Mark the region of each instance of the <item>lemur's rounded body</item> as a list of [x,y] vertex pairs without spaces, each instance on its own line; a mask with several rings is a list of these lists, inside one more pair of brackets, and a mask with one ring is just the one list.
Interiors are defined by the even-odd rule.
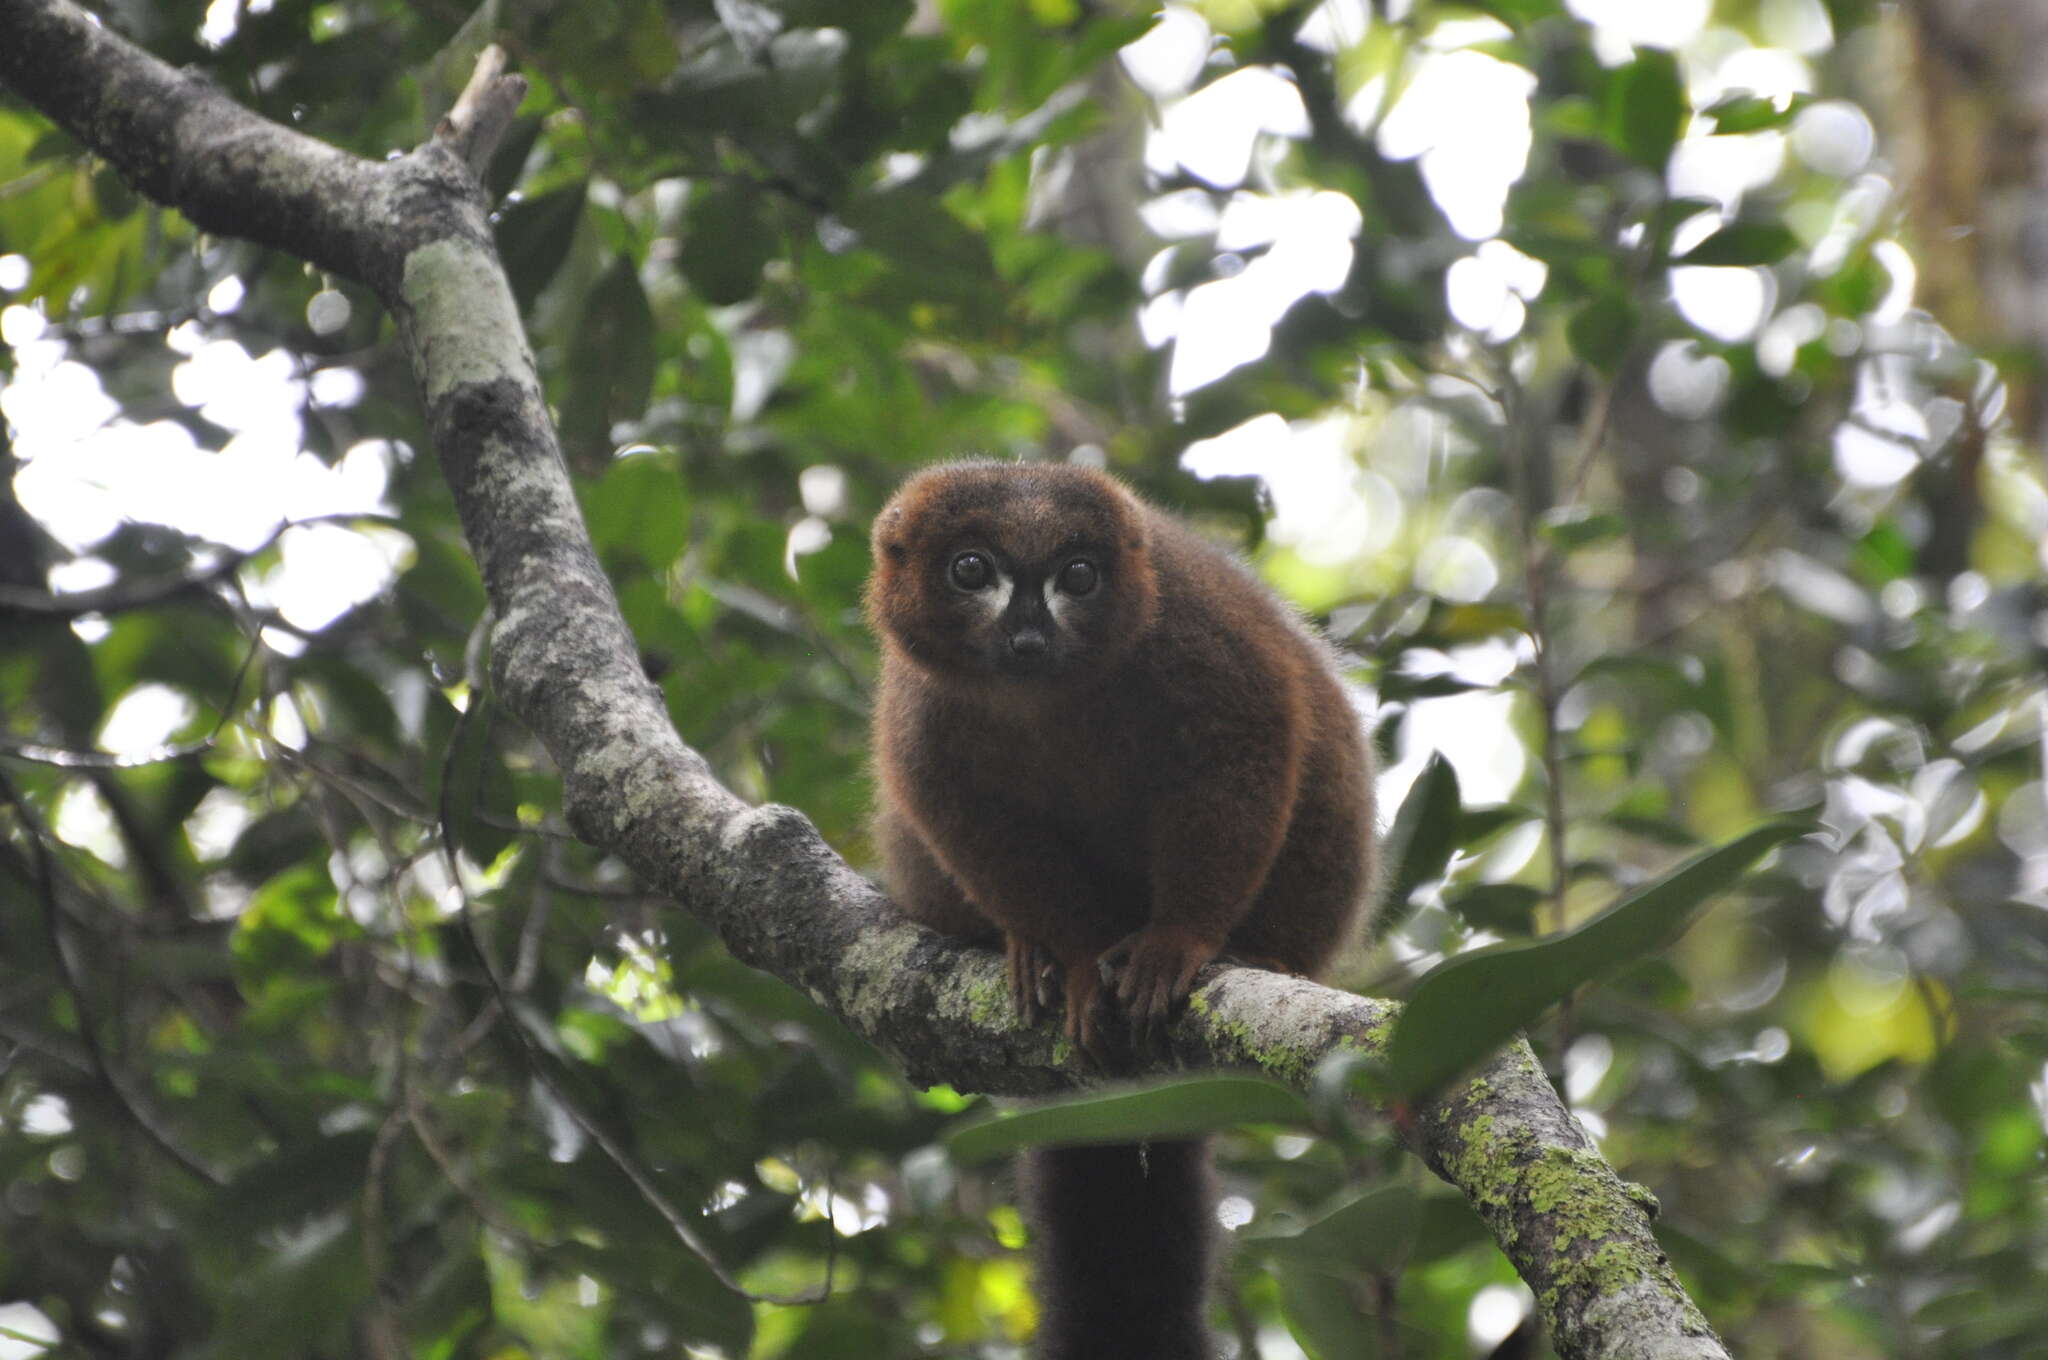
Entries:
[[[908,913],[947,934],[1003,936],[1017,1008],[1029,1019],[1063,992],[1068,1033],[1090,1054],[1102,1054],[1112,995],[1139,1028],[1155,1028],[1186,995],[1197,969],[1219,956],[1314,977],[1354,938],[1368,895],[1373,844],[1369,750],[1326,646],[1234,559],[1100,472],[1070,465],[966,463],[936,467],[910,479],[876,520],[868,608],[884,654],[874,721],[878,840],[892,892]],[[1209,1223],[1199,1145],[1151,1145],[1146,1178],[1132,1149],[1068,1150],[1040,1158],[1030,1174],[1042,1246],[1046,1356],[1199,1356]]]

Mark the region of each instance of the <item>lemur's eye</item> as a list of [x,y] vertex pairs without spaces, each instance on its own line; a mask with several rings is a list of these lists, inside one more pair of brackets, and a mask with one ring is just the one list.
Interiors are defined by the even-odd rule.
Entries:
[[1099,582],[1099,573],[1095,564],[1086,559],[1076,559],[1066,564],[1060,571],[1056,579],[1058,588],[1064,593],[1074,596],[1086,596],[1095,590]]
[[988,586],[993,580],[994,572],[991,562],[985,554],[974,551],[967,551],[954,556],[949,567],[949,577],[955,586],[966,591],[978,591]]

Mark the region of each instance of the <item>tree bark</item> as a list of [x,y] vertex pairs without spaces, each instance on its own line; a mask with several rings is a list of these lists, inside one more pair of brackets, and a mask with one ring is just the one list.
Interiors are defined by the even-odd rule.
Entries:
[[1907,148],[1908,209],[1918,240],[1915,251],[1923,295],[1934,313],[1958,328],[1967,342],[2008,349],[2018,376],[2012,413],[2030,443],[2038,443],[2048,420],[2048,388],[2041,376],[2048,363],[2048,67],[2040,59],[2048,38],[2048,9],[2032,0],[1917,0],[1903,9],[1911,60],[1908,98],[1894,101],[1899,143]]
[[[791,808],[743,804],[674,732],[587,537],[473,172],[524,84],[485,63],[452,116],[416,151],[390,161],[361,160],[249,113],[201,78],[174,70],[106,30],[66,0],[0,0],[0,79],[116,168],[139,190],[211,231],[269,244],[371,286],[400,323],[440,461],[492,604],[492,676],[498,698],[537,734],[561,770],[570,824],[717,931],[734,956],[798,986],[899,1062],[912,1081],[1013,1096],[1072,1089],[1081,1079],[1054,1025],[1025,1030],[1012,1018],[1000,956],[936,936],[904,919]],[[1536,1295],[1561,1356],[1722,1358],[1727,1356],[1649,1232],[1649,1195],[1615,1176],[1519,1042],[1399,1124],[1405,1142],[1469,1198]],[[1272,973],[1212,968],[1169,1036],[1178,1065],[1254,1069],[1300,1089],[1330,1053],[1383,1057],[1397,1007]]]
[[[2048,425],[2048,167],[2048,71],[2039,58],[2048,37],[2048,9],[2033,0],[1917,0],[1900,11],[1901,43],[1907,53],[1895,98],[1884,101],[1901,155],[1905,200],[1919,282],[1916,301],[1997,362],[2010,399],[2005,406],[2026,445],[2039,451]],[[1922,570],[1944,581],[1972,567],[1972,542],[1985,513],[1986,458],[1999,412],[1983,408],[1989,389],[1974,381],[1960,387],[1970,413],[1949,447],[1920,480],[1930,525],[1920,556]]]

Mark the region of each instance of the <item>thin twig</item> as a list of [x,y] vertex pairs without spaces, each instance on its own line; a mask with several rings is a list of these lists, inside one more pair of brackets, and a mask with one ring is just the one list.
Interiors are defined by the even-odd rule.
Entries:
[[812,1305],[830,1298],[835,1261],[828,1255],[825,1279],[817,1290],[790,1296],[750,1292],[726,1268],[688,1220],[668,1199],[650,1174],[607,1129],[584,1110],[552,1072],[511,1002],[509,993],[476,926],[461,873],[454,833],[453,794],[457,761],[470,719],[485,702],[484,673],[480,655],[489,620],[488,614],[473,631],[464,667],[471,684],[470,701],[458,718],[443,754],[439,806],[441,848],[452,886],[458,898],[458,921],[492,992],[535,1077],[565,1113],[621,1173],[689,1251],[698,1258],[721,1284],[748,1301],[788,1305]]
[[[542,940],[552,911],[553,894],[548,875],[544,872],[536,883],[526,917],[521,927],[519,942],[509,986],[514,994],[523,995],[531,986],[538,970]],[[542,852],[546,860],[559,860],[560,845],[548,845]]]
[[6,1326],[0,1326],[0,1339],[3,1339],[36,1347],[40,1349],[53,1351],[61,1343],[56,1340],[35,1336]]
[[1578,503],[1598,451],[1604,443],[1618,383],[1614,376],[1604,376],[1598,382],[1581,428],[1580,445],[1574,456],[1570,476],[1558,502],[1559,507],[1571,507]]
[[1246,1360],[1254,1360],[1261,1353],[1257,1343],[1258,1331],[1257,1323],[1243,1297],[1233,1272],[1222,1272],[1219,1289],[1231,1320],[1231,1330],[1238,1343],[1238,1355]]
[[452,1157],[427,1124],[417,1103],[409,1100],[402,1109],[408,1124],[424,1151],[481,1222],[503,1235],[543,1250],[551,1245],[502,1216],[456,1166]]
[[1402,1353],[1398,1299],[1399,1273],[1375,1271],[1368,1277],[1379,1344],[1378,1354],[1386,1360],[1400,1360]]
[[133,1100],[115,1074],[97,1034],[89,1001],[66,955],[57,902],[56,866],[45,838],[48,832],[12,782],[0,771],[0,799],[11,805],[30,844],[42,905],[45,934],[60,981],[73,1006],[79,1036],[95,1076],[145,1136],[184,1170],[214,1186],[225,1185],[226,1179],[185,1149]]
[[1510,476],[1514,479],[1519,515],[1524,580],[1528,609],[1528,629],[1533,649],[1532,668],[1542,724],[1540,758],[1545,774],[1545,824],[1551,852],[1550,897],[1553,930],[1562,932],[1566,925],[1565,899],[1568,883],[1567,827],[1563,797],[1563,760],[1557,718],[1560,699],[1548,619],[1548,590],[1551,562],[1540,546],[1538,531],[1537,483],[1532,462],[1539,454],[1522,426],[1523,410],[1519,387],[1510,371],[1503,374],[1502,401]]
[[369,1155],[361,1198],[361,1253],[371,1289],[371,1314],[367,1328],[373,1349],[380,1360],[398,1360],[407,1352],[391,1294],[395,1292],[387,1282],[389,1258],[383,1202],[391,1152],[405,1127],[406,1082],[402,1069],[398,1079],[399,1104],[390,1110],[378,1130]]

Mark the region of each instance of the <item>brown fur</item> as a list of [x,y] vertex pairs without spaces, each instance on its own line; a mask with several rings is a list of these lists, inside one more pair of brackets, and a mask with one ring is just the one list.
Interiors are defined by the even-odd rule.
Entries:
[[[1368,749],[1325,647],[1236,561],[1100,472],[1071,465],[963,463],[931,468],[907,481],[876,521],[867,611],[884,648],[873,740],[879,786],[876,837],[896,900],[914,917],[948,934],[1004,938],[1018,1013],[1032,1021],[1063,990],[1067,1031],[1091,1058],[1105,1058],[1111,994],[1141,1033],[1153,1032],[1187,995],[1196,971],[1219,956],[1314,977],[1356,933],[1371,877],[1372,803]],[[1101,1354],[1102,1328],[1150,1297],[1164,1338],[1200,1336],[1205,1246],[1206,1166],[1174,1152],[1172,1183],[1194,1210],[1168,1232],[1154,1201],[1165,1187],[1130,1184],[1136,1160],[1053,1149],[1032,1164],[1039,1237],[1050,1244],[1045,1355]],[[1008,611],[994,611],[1003,586],[963,589],[949,574],[960,553],[976,552],[1011,580]],[[1077,557],[1093,565],[1096,584],[1085,595],[1040,586]],[[1200,1348],[1167,1339],[1119,1342],[1118,1355],[1192,1356]],[[1081,1224],[1076,1204],[1106,1205],[1109,1216]],[[1087,1280],[1108,1274],[1118,1283],[1087,1298]],[[1130,1225],[1129,1234],[1103,1242],[1101,1223]]]
[[[1238,563],[1100,472],[1068,465],[965,463],[931,469],[909,480],[876,521],[868,609],[885,654],[873,733],[880,794],[876,829],[888,877],[908,913],[954,935],[997,931],[1064,970],[1069,1001],[1092,1003],[1097,960],[1113,949],[1121,1000],[1153,1020],[1184,997],[1193,972],[1222,953],[1299,974],[1318,975],[1355,931],[1369,879],[1371,800],[1367,747],[1325,648]],[[982,550],[1029,584],[1079,554],[1096,564],[1101,583],[1049,631],[1049,654],[1028,670],[1005,647],[1012,627],[947,580],[948,561],[963,550]],[[1088,1005],[1068,1007],[1068,1032],[1093,1051],[1102,1014]]]

